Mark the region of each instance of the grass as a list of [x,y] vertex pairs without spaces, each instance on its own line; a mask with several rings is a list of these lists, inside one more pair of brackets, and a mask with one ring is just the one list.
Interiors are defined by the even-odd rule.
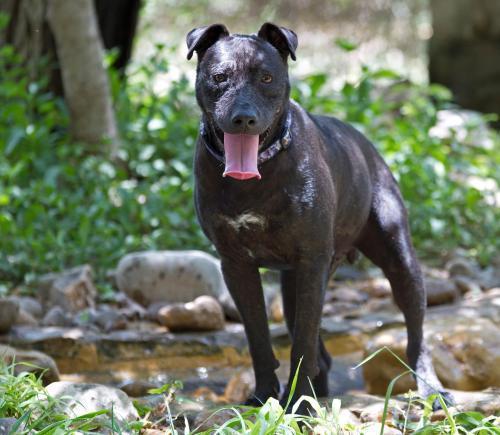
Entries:
[[[187,419],[183,417],[179,428],[179,417],[172,414],[170,405],[176,400],[175,394],[183,385],[177,381],[150,391],[151,394],[162,394],[164,399],[161,409],[161,417],[151,409],[137,406],[142,419],[120,426],[114,418],[112,409],[106,409],[79,416],[67,416],[60,411],[62,401],[50,397],[43,387],[40,376],[26,372],[14,375],[14,364],[0,366],[0,418],[15,417],[17,421],[11,433],[20,434],[31,434],[110,433],[114,434],[129,433],[141,433],[146,428],[158,428],[172,435],[227,435],[234,434],[257,435],[319,434],[332,435],[365,433],[367,424],[356,425],[343,422],[341,416],[341,401],[335,398],[327,406],[315,397],[303,396],[290,408],[291,402],[296,386],[298,370],[295,374],[289,398],[285,407],[281,406],[278,400],[270,398],[261,407],[227,406],[214,411],[201,425],[207,424],[214,415],[229,415],[222,424],[201,430],[200,426],[191,428]],[[408,405],[402,412],[403,418],[389,418],[389,404],[393,387],[400,375],[391,381],[386,393],[380,431],[382,435],[389,424],[405,434],[429,435],[440,434],[457,434],[500,435],[500,417],[486,416],[476,411],[460,412],[449,408],[439,393],[424,400],[411,392],[407,393]],[[440,402],[446,417],[441,421],[432,421],[432,404],[437,398]],[[356,368],[374,358],[382,351],[390,351],[408,371],[416,375],[405,363],[387,348],[382,348],[365,359]],[[306,416],[297,414],[298,407],[305,401],[315,414]],[[418,421],[412,421],[409,414],[417,405],[422,411]]]

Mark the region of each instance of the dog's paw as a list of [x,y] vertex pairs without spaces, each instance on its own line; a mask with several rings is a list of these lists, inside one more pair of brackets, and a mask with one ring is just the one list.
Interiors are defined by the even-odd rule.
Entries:
[[[447,407],[450,407],[455,405],[456,403],[452,394],[446,391],[443,390],[438,392],[440,396],[441,396]],[[442,405],[441,402],[437,396],[433,402],[432,408],[434,412],[442,409]]]

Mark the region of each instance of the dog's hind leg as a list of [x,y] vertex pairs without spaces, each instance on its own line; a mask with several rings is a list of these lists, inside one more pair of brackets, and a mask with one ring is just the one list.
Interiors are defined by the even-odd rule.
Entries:
[[406,212],[399,191],[395,186],[376,190],[368,222],[357,245],[361,252],[382,269],[384,273],[390,282],[395,302],[404,314],[407,330],[407,355],[411,367],[416,373],[416,380],[419,392],[424,398],[436,392],[442,393],[447,402],[453,403],[451,395],[444,390],[435,373],[430,355],[424,341],[423,332],[423,323],[426,306],[426,297],[422,273],[413,248],[410,237]]

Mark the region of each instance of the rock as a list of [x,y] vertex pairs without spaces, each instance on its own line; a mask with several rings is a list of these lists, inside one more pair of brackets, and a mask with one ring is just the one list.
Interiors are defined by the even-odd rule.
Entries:
[[19,311],[16,322],[16,325],[38,326],[38,322],[37,320],[33,315],[21,308]]
[[253,370],[245,370],[239,372],[232,376],[227,385],[224,392],[224,397],[227,402],[231,404],[237,404],[244,403],[250,395],[251,395],[255,388],[255,379],[254,375]]
[[9,365],[15,363],[14,372],[16,375],[22,372],[33,372],[42,375],[42,380],[45,385],[59,380],[59,370],[54,360],[49,356],[41,352],[33,350],[23,350],[14,348],[6,345],[0,344],[0,359],[2,359],[6,365]]
[[368,299],[368,295],[366,293],[351,287],[345,286],[333,288],[333,291],[329,292],[328,300],[344,302],[358,305],[364,303]]
[[13,418],[0,418],[0,435],[8,435],[12,432],[12,427],[17,423],[17,419]]
[[167,305],[160,309],[158,313],[158,322],[172,331],[204,331],[219,330],[224,328],[224,314],[221,306],[216,299],[210,296],[199,296],[194,301],[183,304],[175,304]]
[[91,412],[107,409],[109,410],[113,409],[113,415],[116,420],[129,422],[138,419],[138,414],[132,402],[124,392],[117,388],[96,384],[65,382],[54,382],[46,387],[47,393],[54,398],[60,400],[60,411],[68,416],[75,417]]
[[462,276],[472,278],[476,277],[478,271],[476,265],[471,262],[471,261],[461,257],[455,257],[448,261],[446,265],[446,269],[448,272],[450,277]]
[[143,306],[147,306],[154,302],[177,303],[186,303],[193,300],[199,296],[208,295],[219,299],[228,292],[223,279],[219,261],[209,254],[199,251],[147,251],[128,254],[120,260],[116,273],[116,279],[118,288]]
[[427,295],[427,305],[430,306],[445,304],[454,302],[458,299],[459,295],[457,289],[455,285],[452,281],[444,279],[427,277],[424,279]]
[[8,332],[15,323],[16,323],[19,311],[19,305],[17,301],[7,298],[0,298],[0,334]]
[[383,298],[390,297],[392,294],[391,287],[389,281],[385,278],[381,277],[377,277],[363,281],[351,283],[353,287],[358,288],[362,291],[366,293],[370,296],[376,298]]
[[105,305],[100,305],[97,309],[93,309],[89,310],[89,321],[94,324],[102,330],[106,332],[117,330],[122,330],[127,328],[127,319],[125,315],[118,309],[114,309]]
[[33,297],[25,296],[12,296],[8,299],[11,299],[17,301],[20,308],[22,310],[34,317],[34,318],[39,319],[43,316],[43,311],[42,306],[38,300]]
[[[490,386],[500,386],[500,338],[497,325],[493,320],[499,318],[500,305],[494,305],[499,298],[488,298],[484,294],[483,302],[490,311],[483,313],[482,308],[472,307],[478,301],[472,301],[448,308],[442,307],[436,308],[437,312],[429,311],[424,329],[436,372],[445,387],[462,390],[480,390]],[[387,351],[381,353],[362,367],[367,391],[374,394],[384,394],[390,381],[405,370],[401,364]],[[383,331],[373,336],[365,351],[365,357],[386,345],[389,348],[406,362],[405,350],[406,346],[406,331],[402,328]],[[408,391],[415,388],[414,380],[407,376],[397,382],[394,389],[395,393]],[[487,315],[493,319],[483,318]]]
[[[371,360],[367,362],[362,366],[365,383],[366,391],[371,394],[385,394],[390,381],[406,370],[396,358],[388,351],[384,350]],[[398,328],[384,331],[376,335],[368,342],[364,357],[367,357],[385,346],[407,363],[406,353],[406,330]],[[415,382],[410,375],[406,375],[397,381],[393,388],[394,394],[406,392],[410,389],[415,390],[416,386]]]
[[282,299],[281,295],[276,295],[272,302],[270,307],[271,319],[273,322],[280,323],[284,321],[284,316]]
[[55,306],[59,306],[66,312],[71,313],[75,313],[86,308],[94,307],[97,291],[93,283],[91,266],[87,265],[83,265],[55,274],[49,274],[41,277],[38,283],[40,299],[45,310]]
[[456,287],[460,292],[463,295],[468,293],[477,294],[481,293],[481,289],[480,285],[473,280],[465,276],[456,276],[453,280]]
[[155,384],[146,380],[129,380],[120,384],[118,387],[123,391],[130,397],[139,397],[149,395],[148,391],[159,386]]
[[49,310],[41,321],[41,325],[46,326],[58,326],[69,327],[75,325],[75,319],[66,312],[65,312],[63,308],[57,305]]
[[[360,429],[360,433],[364,435],[380,435],[382,427],[381,423],[375,422],[365,423]],[[383,435],[401,435],[402,433],[401,431],[393,427],[389,426],[386,423],[383,429]]]
[[209,431],[218,427],[225,423],[226,421],[231,419],[235,417],[235,413],[233,409],[222,408],[218,410],[209,410],[198,413],[195,419],[194,424],[193,433],[197,433],[205,431]]

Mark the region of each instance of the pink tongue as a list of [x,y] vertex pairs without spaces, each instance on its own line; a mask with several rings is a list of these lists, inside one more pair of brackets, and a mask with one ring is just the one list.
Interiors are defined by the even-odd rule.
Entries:
[[224,133],[225,168],[223,176],[229,176],[236,179],[243,180],[250,179],[256,177],[262,179],[257,167],[259,135],[235,134]]

